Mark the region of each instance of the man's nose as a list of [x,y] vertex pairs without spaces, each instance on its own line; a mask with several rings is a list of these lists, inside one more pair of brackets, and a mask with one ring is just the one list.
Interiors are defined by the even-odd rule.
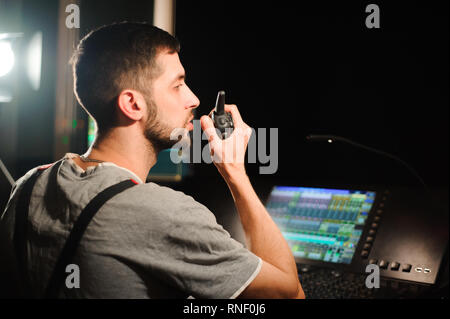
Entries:
[[189,101],[186,108],[196,108],[200,105],[200,101],[197,97],[191,90],[188,86],[189,93],[189,97],[188,101]]

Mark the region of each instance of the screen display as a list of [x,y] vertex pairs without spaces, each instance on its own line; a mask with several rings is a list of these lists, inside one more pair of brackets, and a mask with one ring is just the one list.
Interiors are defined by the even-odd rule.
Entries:
[[268,211],[290,246],[294,256],[303,258],[328,262],[350,264],[363,230],[364,225],[374,201],[376,193],[371,191],[364,191],[315,188],[276,186],[272,191],[266,205]]

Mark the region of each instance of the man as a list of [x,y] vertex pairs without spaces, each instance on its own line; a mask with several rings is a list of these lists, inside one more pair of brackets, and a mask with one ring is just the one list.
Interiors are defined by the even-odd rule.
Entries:
[[[48,168],[37,178],[30,201],[25,256],[16,256],[13,246],[16,209],[22,186],[38,169],[33,169],[17,181],[0,224],[1,253],[14,265],[16,260],[26,260],[27,285],[33,296],[43,296],[63,246],[83,208],[101,191],[119,182],[131,179],[137,184],[114,196],[98,210],[84,233],[73,260],[79,271],[80,278],[79,287],[70,289],[64,286],[59,292],[58,297],[81,298],[185,298],[304,298],[298,278],[296,265],[289,247],[255,193],[245,171],[243,158],[214,163],[228,185],[238,209],[250,250],[232,238],[216,221],[213,214],[204,206],[185,194],[151,183],[145,183],[149,171],[155,163],[159,152],[174,145],[176,141],[170,139],[171,132],[177,128],[192,129],[193,110],[199,105],[199,100],[184,82],[185,72],[178,57],[179,47],[177,40],[164,31],[150,25],[141,23],[119,23],[100,28],[87,35],[80,43],[73,57],[74,90],[80,104],[96,120],[97,138],[91,149],[82,156],[70,153],[63,158],[58,169]],[[232,143],[241,140],[247,148],[248,138],[242,135],[249,127],[243,122],[236,105],[226,105],[226,110],[232,114],[236,132],[223,142],[215,133],[211,119],[204,115],[200,123],[210,139],[211,153],[227,153]]]

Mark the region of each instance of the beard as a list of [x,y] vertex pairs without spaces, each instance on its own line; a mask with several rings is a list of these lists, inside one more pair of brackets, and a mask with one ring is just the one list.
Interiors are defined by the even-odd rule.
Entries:
[[[146,99],[149,110],[148,119],[145,125],[144,135],[154,148],[155,152],[158,153],[163,150],[172,148],[173,146],[181,140],[185,143],[188,143],[190,146],[190,137],[187,130],[184,128],[184,134],[175,134],[180,138],[173,140],[171,137],[172,132],[180,132],[180,128],[171,128],[168,124],[164,123],[159,114],[157,110],[157,105],[150,99]],[[190,115],[186,120],[185,125],[189,122]]]

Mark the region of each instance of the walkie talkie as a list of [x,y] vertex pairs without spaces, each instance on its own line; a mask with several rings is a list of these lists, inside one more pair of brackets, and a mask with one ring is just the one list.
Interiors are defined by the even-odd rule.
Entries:
[[220,138],[225,139],[230,136],[234,129],[234,125],[231,114],[226,112],[224,108],[225,100],[225,91],[219,91],[217,96],[215,110],[212,112],[211,117],[213,121],[214,125],[220,132]]

